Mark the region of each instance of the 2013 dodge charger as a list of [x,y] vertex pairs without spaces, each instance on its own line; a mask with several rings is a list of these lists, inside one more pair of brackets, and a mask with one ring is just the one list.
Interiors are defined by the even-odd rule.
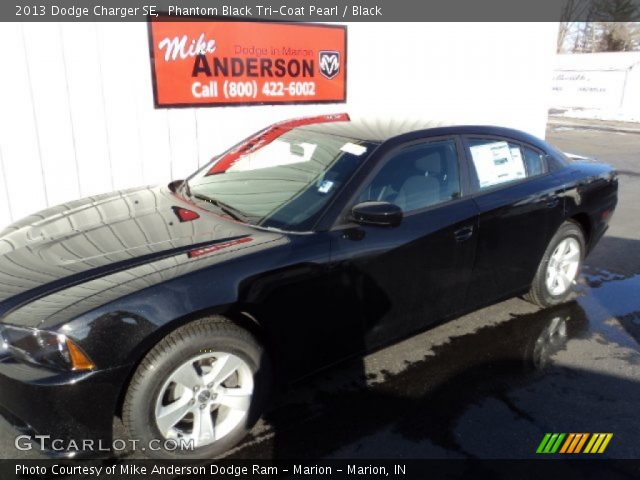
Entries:
[[289,381],[341,359],[383,346],[447,319],[520,293],[543,307],[567,300],[584,258],[604,233],[617,201],[617,175],[610,167],[589,161],[572,161],[548,144],[521,131],[487,126],[438,126],[401,121],[351,120],[344,114],[299,119],[272,125],[217,157],[186,180],[155,188],[141,188],[88,198],[48,209],[13,224],[0,234],[0,412],[27,435],[50,435],[52,439],[92,439],[110,443],[114,415],[121,416],[130,435],[144,446],[153,440],[180,440],[185,449],[146,451],[154,456],[174,458],[216,456],[237,443],[259,417],[273,379]]

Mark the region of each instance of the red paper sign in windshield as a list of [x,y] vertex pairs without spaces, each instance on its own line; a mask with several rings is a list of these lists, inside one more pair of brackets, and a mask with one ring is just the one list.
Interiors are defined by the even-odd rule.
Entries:
[[223,173],[236,163],[240,157],[251,153],[269,144],[279,137],[295,128],[307,125],[332,122],[349,121],[349,115],[346,113],[325,115],[310,117],[305,117],[278,122],[263,130],[228,152],[214,164],[207,174],[208,175]]

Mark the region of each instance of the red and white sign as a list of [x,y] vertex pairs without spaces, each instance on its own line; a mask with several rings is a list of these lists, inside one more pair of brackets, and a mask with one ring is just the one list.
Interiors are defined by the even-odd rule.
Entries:
[[341,113],[309,117],[305,117],[277,122],[251,137],[228,152],[222,157],[212,166],[207,175],[212,175],[226,172],[230,168],[243,156],[247,155],[269,144],[284,134],[295,128],[303,126],[324,123],[349,121],[351,117],[346,113]]
[[155,107],[203,106],[295,103],[338,103],[346,101],[346,27],[334,25],[298,24],[253,21],[249,22],[227,21],[167,21],[160,19],[149,22],[149,36],[152,67]]

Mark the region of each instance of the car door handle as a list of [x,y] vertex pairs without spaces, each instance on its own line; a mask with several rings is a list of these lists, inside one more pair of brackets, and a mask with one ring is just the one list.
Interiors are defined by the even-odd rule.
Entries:
[[462,242],[467,240],[472,237],[474,229],[474,227],[472,226],[466,226],[459,229],[454,232],[454,237],[457,242]]

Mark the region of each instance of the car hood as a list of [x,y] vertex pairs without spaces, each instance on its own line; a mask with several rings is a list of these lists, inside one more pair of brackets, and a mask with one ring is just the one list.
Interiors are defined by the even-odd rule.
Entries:
[[[167,188],[146,187],[91,197],[47,209],[15,223],[0,233],[0,317],[15,307],[58,290],[121,270],[193,249],[248,236],[255,233],[255,229],[200,208],[180,197]],[[176,212],[176,208],[185,208],[197,213],[199,217],[189,221],[181,221]]]

